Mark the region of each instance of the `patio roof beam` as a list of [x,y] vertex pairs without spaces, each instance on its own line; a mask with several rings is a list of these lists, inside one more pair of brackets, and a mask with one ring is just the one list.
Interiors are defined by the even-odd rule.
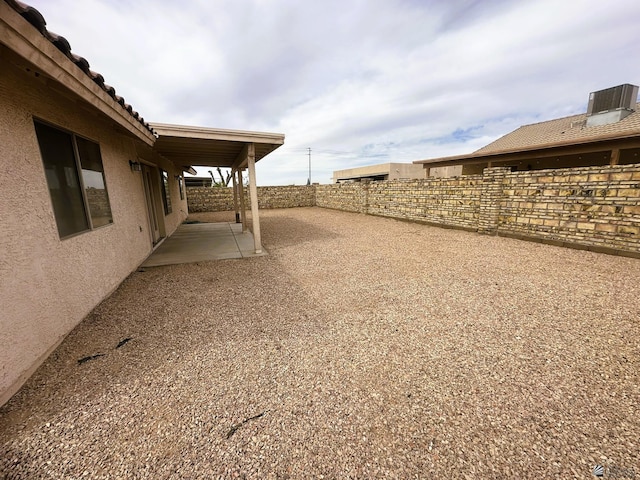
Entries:
[[247,167],[248,149],[250,144],[246,143],[248,144],[245,144],[233,163],[232,168],[232,169],[236,169],[239,170]]

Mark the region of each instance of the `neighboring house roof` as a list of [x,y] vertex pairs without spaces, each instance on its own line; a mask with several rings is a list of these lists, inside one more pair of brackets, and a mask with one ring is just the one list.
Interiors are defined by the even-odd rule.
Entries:
[[640,102],[636,107],[635,111],[625,118],[617,122],[604,125],[586,126],[587,115],[585,113],[523,126],[474,152],[474,154],[481,153],[495,153],[534,148],[542,148],[552,146],[568,145],[640,135]]
[[134,111],[131,105],[127,104],[124,98],[116,94],[115,88],[105,83],[104,78],[101,74],[91,70],[89,63],[86,59],[76,54],[71,52],[71,47],[68,41],[63,37],[47,30],[45,20],[41,13],[35,8],[16,0],[4,0],[8,5],[30,23],[34,27],[61,52],[77,66],[96,84],[114,100],[131,116],[141,124],[150,132],[153,133],[152,129],[136,111]]
[[562,147],[612,140],[632,138],[640,138],[640,103],[637,103],[635,111],[620,121],[604,125],[586,126],[587,114],[585,113],[522,126],[470,154],[436,158],[416,161],[413,163],[422,164],[451,164],[464,160],[470,160],[513,153]]

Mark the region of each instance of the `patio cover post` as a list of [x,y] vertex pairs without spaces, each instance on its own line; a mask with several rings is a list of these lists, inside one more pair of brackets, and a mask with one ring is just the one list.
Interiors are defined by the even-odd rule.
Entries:
[[242,171],[241,167],[238,171],[238,184],[240,200],[240,204],[242,228],[243,233],[247,231],[246,212],[243,181],[242,175]]
[[258,204],[255,163],[255,143],[249,143],[247,151],[247,161],[249,177],[250,196],[252,217],[253,231],[255,249],[255,253],[258,254],[262,253],[261,236],[259,219]]
[[237,223],[241,223],[239,210],[238,197],[237,173],[236,170],[232,170],[233,188],[233,196],[235,216],[235,222]]

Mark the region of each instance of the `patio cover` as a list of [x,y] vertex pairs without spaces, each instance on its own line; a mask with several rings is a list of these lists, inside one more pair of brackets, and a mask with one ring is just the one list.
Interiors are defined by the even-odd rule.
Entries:
[[177,165],[188,171],[192,166],[222,167],[231,168],[233,174],[234,200],[236,215],[240,209],[243,228],[246,232],[246,220],[242,176],[242,171],[248,168],[253,231],[256,253],[262,253],[258,209],[257,188],[255,170],[255,163],[273,151],[284,143],[284,134],[221,129],[165,124],[150,124],[157,136],[153,149]]

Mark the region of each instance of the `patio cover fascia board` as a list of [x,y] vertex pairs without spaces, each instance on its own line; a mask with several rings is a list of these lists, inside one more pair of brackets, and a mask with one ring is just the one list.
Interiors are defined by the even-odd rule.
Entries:
[[153,145],[155,139],[151,131],[147,129],[113,98],[66,56],[48,39],[28,22],[4,1],[0,1],[0,43],[5,45],[11,51],[47,79],[50,88],[68,92],[79,98],[91,107],[101,112],[127,132],[149,145]]
[[466,165],[490,162],[504,162],[528,159],[534,156],[540,158],[593,152],[599,149],[606,150],[619,147],[632,148],[640,147],[640,134],[634,133],[629,135],[606,137],[568,143],[559,143],[533,146],[525,148],[492,152],[472,153],[465,155],[461,155],[414,161],[413,164],[422,164],[424,168],[429,168],[460,165]]
[[255,151],[255,161],[258,161],[279,147],[284,144],[284,134],[235,130],[153,123],[152,127],[157,135],[154,149],[160,154],[186,169],[191,166],[227,167],[235,170],[247,167],[248,146],[253,144]]

